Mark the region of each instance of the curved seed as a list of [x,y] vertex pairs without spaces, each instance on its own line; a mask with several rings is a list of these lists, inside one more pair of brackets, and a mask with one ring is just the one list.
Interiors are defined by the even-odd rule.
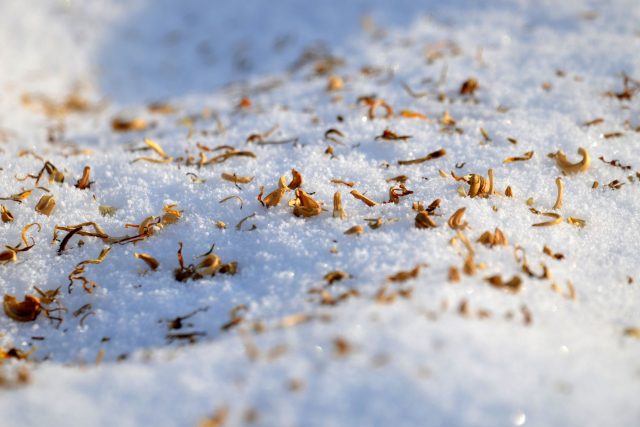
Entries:
[[462,223],[462,219],[466,210],[464,207],[459,209],[450,217],[448,221],[448,225],[453,229],[455,230],[459,229],[463,229],[469,224],[466,222]]
[[42,310],[41,304],[39,299],[32,295],[26,295],[24,301],[20,302],[12,295],[4,295],[3,306],[5,314],[12,319],[17,321],[24,322],[34,321]]
[[532,224],[532,226],[537,227],[551,226],[554,225],[558,224],[562,222],[562,216],[556,213],[550,212],[542,212],[539,214],[546,216],[553,218],[555,218],[553,220]]
[[557,165],[566,173],[571,174],[585,171],[589,168],[591,161],[590,156],[586,149],[582,148],[578,148],[578,154],[582,155],[582,160],[574,164],[568,161],[564,152],[560,151],[557,152],[554,157],[555,157]]

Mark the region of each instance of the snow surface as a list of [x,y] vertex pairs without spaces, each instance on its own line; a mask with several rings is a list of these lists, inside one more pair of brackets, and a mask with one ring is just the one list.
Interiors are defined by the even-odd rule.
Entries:
[[[640,168],[640,96],[621,101],[603,94],[622,91],[622,73],[640,79],[640,4],[636,1],[392,1],[128,1],[38,1],[4,0],[0,3],[0,178],[0,197],[17,193],[34,182],[14,179],[39,170],[43,162],[31,156],[16,156],[23,149],[41,154],[66,174],[65,184],[45,184],[58,201],[54,214],[47,217],[33,211],[41,190],[22,204],[4,200],[16,221],[0,225],[1,243],[15,245],[25,224],[40,222],[43,231],[30,233],[37,244],[14,263],[0,266],[0,291],[18,296],[62,286],[60,301],[68,310],[59,329],[42,314],[34,323],[20,323],[0,315],[0,347],[30,350],[30,384],[0,390],[1,426],[191,426],[227,407],[226,425],[267,425],[591,426],[640,424],[640,340],[622,334],[626,327],[639,327],[640,180],[626,178]],[[60,257],[51,241],[54,226],[96,221],[111,235],[127,234],[123,225],[157,214],[170,202],[185,212],[179,221],[138,245],[115,245],[103,264],[87,266],[87,277],[99,284],[91,295],[77,286],[67,294],[67,276],[78,262],[96,257],[105,244],[97,238],[74,239]],[[487,268],[454,284],[446,280],[450,265],[462,268],[464,249],[449,242],[457,234],[445,224],[451,213],[464,206],[471,240],[498,226],[508,237],[510,246],[490,248],[474,243],[477,261]],[[255,200],[262,184],[269,193],[292,167],[302,172],[305,188],[329,210],[314,218],[296,218],[286,204],[267,210]],[[547,155],[561,149],[575,161],[578,147],[585,147],[594,159],[588,172],[564,177],[565,193],[561,214],[586,220],[584,229],[565,223],[550,227],[531,227],[542,219],[529,211],[528,198],[542,211],[552,210],[560,170]],[[132,162],[145,136],[154,140],[171,156],[197,155],[197,143],[212,147],[225,144],[255,152],[257,158],[237,158],[206,167]],[[59,101],[79,84],[82,95],[102,108],[90,113],[65,115],[64,142],[47,143],[47,128],[60,122],[20,105],[23,93],[41,93]],[[179,283],[173,279],[178,241],[184,242],[187,263],[212,246],[224,262],[238,261],[238,273]],[[515,197],[463,198],[457,192],[460,183],[439,176],[438,170],[484,174],[493,167],[498,191],[510,184]],[[322,45],[345,63],[333,72],[344,79],[344,89],[327,93],[327,76],[314,76],[312,65],[290,68],[305,48]],[[404,174],[413,193],[397,203],[368,207],[349,195],[350,188],[329,182],[334,178],[356,182],[356,189],[379,202],[388,200],[389,178]],[[374,300],[386,277],[426,262],[418,277],[388,289],[413,288],[413,297],[385,305]],[[428,115],[432,121],[398,118],[369,120],[357,97],[376,94],[397,111],[408,109]],[[353,288],[361,295],[330,307],[308,290],[324,286],[324,274],[341,269],[352,276],[327,288],[334,296]],[[436,229],[416,230],[412,202],[428,203],[440,197]],[[112,133],[111,119],[122,114],[146,119],[155,125],[144,132]],[[492,288],[482,279],[494,274],[523,277],[523,289],[515,294]],[[514,246],[522,246],[535,273],[546,263],[553,277],[543,280],[526,276],[514,258]],[[298,143],[261,146],[245,142],[248,135],[265,131],[278,124],[272,140],[298,138]],[[443,41],[453,41],[461,51],[427,63],[424,51]],[[246,304],[245,323],[226,332],[220,329],[236,305]],[[167,342],[167,332],[205,332],[195,345]],[[442,147],[447,156],[417,165],[397,166],[396,161],[421,157]],[[464,133],[444,134],[438,120],[447,109]],[[72,186],[85,165],[92,165],[92,188],[82,191]],[[223,171],[256,177],[240,189],[219,177]],[[458,95],[461,83],[472,76],[481,84],[472,100]],[[340,190],[348,219],[331,218],[333,192]],[[150,114],[146,104],[162,99],[177,109],[170,115]],[[133,252],[151,253],[162,265],[148,273]],[[167,321],[201,308],[179,331],[169,331]],[[413,137],[407,141],[374,140],[386,128]],[[303,312],[312,320],[292,327],[281,327],[281,320]],[[576,301],[550,290],[554,281],[566,295],[568,280],[575,285]],[[343,146],[323,139],[328,128],[341,129]],[[71,313],[89,302],[94,313],[82,322]],[[529,162],[501,163],[531,150],[536,153]],[[24,362],[4,361],[1,369],[8,376]],[[429,96],[412,99],[402,87],[402,82]],[[360,237],[342,234],[356,223],[366,227]],[[566,257],[557,261],[542,253],[545,244]],[[365,218],[389,219],[378,229],[367,228]],[[99,204],[119,208],[113,217],[99,215]],[[634,168],[625,171],[598,160],[600,156]],[[67,155],[76,146],[93,149],[91,155]],[[350,344],[346,355],[336,352],[336,338]],[[244,95],[253,102],[248,112],[236,109]],[[379,76],[362,75],[363,66],[380,67]],[[606,187],[614,178],[626,184],[617,191]],[[183,118],[196,115],[191,136]],[[524,324],[523,304],[532,314],[532,324]],[[470,315],[462,316],[457,308],[466,299]],[[231,194],[243,198],[241,210],[237,200],[218,203]],[[254,333],[251,322],[263,322],[266,331]],[[255,212],[239,232],[234,224]],[[598,126],[582,125],[597,117],[605,120]],[[485,144],[479,128],[484,128],[492,140]],[[189,171],[207,181],[193,184]],[[623,132],[619,138],[603,138],[610,132]],[[226,131],[217,133],[216,114]],[[248,357],[254,344],[260,356]],[[492,313],[480,320],[478,309]],[[332,144],[334,158],[323,152]],[[104,362],[94,364],[103,349]]]

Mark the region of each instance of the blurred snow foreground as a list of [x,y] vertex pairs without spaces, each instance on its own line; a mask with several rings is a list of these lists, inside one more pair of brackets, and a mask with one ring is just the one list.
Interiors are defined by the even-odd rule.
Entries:
[[0,4],[0,244],[0,289],[5,303],[0,318],[0,425],[5,426],[211,426],[232,425],[307,426],[379,425],[436,426],[567,426],[640,425],[640,268],[637,261],[640,238],[640,4],[636,1],[371,2],[51,1],[3,0]]

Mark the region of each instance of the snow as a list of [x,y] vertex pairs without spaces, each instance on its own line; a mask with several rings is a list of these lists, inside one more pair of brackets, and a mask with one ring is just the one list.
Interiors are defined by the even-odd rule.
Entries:
[[[42,169],[42,160],[18,153],[27,149],[48,159],[66,175],[64,184],[41,182],[57,199],[56,211],[48,217],[33,211],[42,189],[21,204],[2,200],[16,221],[0,224],[0,243],[15,246],[25,225],[37,221],[43,229],[28,232],[37,244],[14,263],[0,265],[0,292],[18,296],[61,286],[60,302],[68,309],[59,328],[42,314],[33,322],[21,323],[0,315],[0,348],[37,349],[26,361],[3,360],[0,371],[11,380],[22,365],[32,374],[29,384],[0,387],[2,426],[95,426],[125,425],[192,426],[227,407],[226,425],[261,425],[599,426],[640,424],[640,340],[623,334],[626,328],[640,327],[639,211],[640,95],[621,101],[604,93],[623,91],[622,73],[640,79],[640,7],[636,1],[447,2],[375,1],[270,2],[150,1],[3,1],[0,5],[0,126],[0,198],[34,186],[14,179]],[[136,245],[114,245],[103,264],[87,265],[87,277],[99,286],[89,295],[78,285],[67,293],[68,275],[80,261],[96,258],[106,244],[95,237],[73,238],[61,256],[52,240],[54,226],[96,221],[113,237],[135,232],[122,226],[162,212],[163,206],[175,203],[183,213],[179,221]],[[560,169],[547,154],[562,150],[575,162],[579,146],[588,149],[593,161],[587,172],[564,176],[564,206],[557,212],[587,221],[583,229],[565,222],[551,227],[531,227],[545,218],[530,213],[527,198],[542,212],[552,211]],[[293,167],[303,174],[305,189],[328,210],[313,218],[296,218],[287,204],[291,191],[279,206],[267,210],[256,199],[262,184],[267,195]],[[205,167],[137,162],[144,138],[152,138],[171,156],[198,155],[198,146],[230,145],[256,154]],[[187,264],[211,248],[225,262],[238,261],[238,273],[178,283],[173,277],[179,241],[183,243]],[[52,118],[25,108],[20,99],[24,93],[39,93],[60,101],[77,87],[97,110]],[[307,47],[321,45],[346,63],[332,72],[345,80],[342,91],[326,92],[328,76],[314,76],[312,64],[295,71],[290,67]],[[515,197],[468,198],[457,194],[461,183],[439,176],[439,170],[486,175],[492,167],[498,192],[511,185]],[[462,267],[466,251],[445,222],[461,206],[481,271],[454,284],[446,279],[450,266]],[[395,203],[368,207],[331,179],[356,182],[355,188],[377,202],[388,201],[389,178],[404,174],[412,194]],[[429,116],[431,121],[399,117],[370,119],[357,97],[376,94],[397,112],[409,109]],[[374,298],[387,277],[425,263],[417,278],[390,286],[389,291],[412,288],[412,296],[381,305]],[[334,297],[353,288],[360,295],[334,305],[322,305],[311,289],[324,286],[323,275],[339,269],[351,276],[327,288]],[[441,198],[435,229],[415,229],[412,202],[428,203]],[[113,133],[110,119],[121,115],[143,118],[154,125],[143,132]],[[495,274],[524,279],[518,294],[493,288],[482,279]],[[474,240],[497,226],[507,234],[509,246],[488,248]],[[551,279],[528,278],[514,257],[514,247],[522,247],[535,274],[549,267]],[[443,41],[453,41],[461,52],[426,62],[424,53]],[[248,144],[246,138],[279,126],[269,140],[297,138],[297,142],[278,145]],[[444,158],[402,167],[396,161],[421,157],[445,147]],[[333,193],[340,190],[348,218],[343,221],[331,216]],[[464,133],[442,133],[439,120],[447,109]],[[204,332],[195,344],[168,341],[167,333]],[[161,99],[177,109],[169,116],[149,113],[147,104]],[[92,188],[80,191],[73,186],[87,164],[92,167]],[[239,188],[219,177],[222,171],[256,177]],[[245,322],[223,331],[234,307],[245,304]],[[473,76],[481,85],[472,98],[459,96],[460,84]],[[47,129],[63,120],[65,127],[63,142],[47,143]],[[161,263],[157,271],[150,271],[134,252],[150,253]],[[407,141],[375,140],[386,129],[413,137]],[[168,321],[197,311],[179,330],[169,330]],[[306,322],[283,328],[283,321],[298,313],[310,317]],[[328,128],[340,129],[342,145],[324,139]],[[502,162],[531,150],[536,153],[529,162]],[[414,99],[403,89],[402,82],[429,96]],[[558,261],[542,253],[544,244],[566,257]],[[356,223],[366,227],[361,236],[343,234]],[[368,228],[365,217],[385,219],[379,229]],[[94,314],[84,318],[72,314],[87,303]],[[101,216],[100,204],[119,208],[113,216]],[[602,162],[599,157],[633,166],[629,171]],[[381,68],[380,75],[368,76],[359,71],[365,66]],[[253,103],[246,112],[236,108],[245,95]],[[69,155],[74,147],[91,148],[92,154]],[[336,350],[336,339],[348,342],[346,355]],[[569,280],[575,288],[576,300],[566,298]],[[626,184],[616,191],[606,185],[616,179]],[[195,116],[191,136],[183,118]],[[238,232],[234,224],[254,213]],[[265,326],[263,333],[253,331],[254,321]],[[479,318],[477,310],[487,310],[491,317]],[[207,181],[193,183],[189,172]],[[533,315],[527,325],[523,305]],[[468,317],[458,310],[467,301]],[[583,126],[598,117],[603,124]],[[226,130],[218,133],[217,116]],[[483,142],[482,127],[492,140]],[[550,290],[555,282],[564,294]]]

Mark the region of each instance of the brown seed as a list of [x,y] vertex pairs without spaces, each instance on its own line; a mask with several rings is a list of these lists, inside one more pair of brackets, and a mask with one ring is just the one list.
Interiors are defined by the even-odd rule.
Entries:
[[32,295],[26,295],[22,302],[18,302],[14,295],[5,294],[3,306],[5,314],[12,319],[17,321],[24,322],[34,321],[38,316],[42,310],[42,307],[39,299]]
[[408,281],[406,280],[417,278],[420,271],[421,267],[420,265],[416,265],[413,269],[406,271],[400,271],[393,275],[387,277],[387,281],[398,283]]
[[355,225],[344,232],[344,234],[348,235],[352,235],[354,234],[358,235],[363,233],[364,231],[364,227],[361,225]]
[[511,186],[510,185],[506,187],[505,192],[505,196],[508,197],[513,197],[513,191]]
[[331,272],[326,274],[323,278],[327,283],[329,285],[333,284],[334,282],[349,278],[349,274],[343,271],[333,271]]
[[476,90],[478,89],[479,85],[477,80],[473,78],[470,78],[465,81],[462,84],[459,91],[461,95],[473,95]]

